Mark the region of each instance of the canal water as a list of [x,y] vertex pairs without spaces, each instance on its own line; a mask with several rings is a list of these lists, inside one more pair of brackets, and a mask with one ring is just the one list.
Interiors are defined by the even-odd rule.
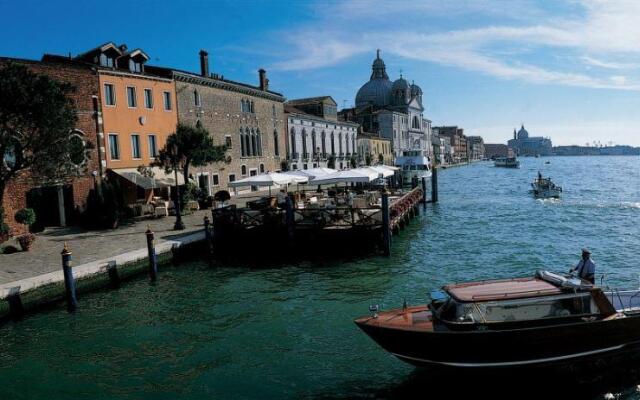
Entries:
[[[162,270],[156,285],[143,278],[126,284],[119,289],[81,296],[79,312],[70,316],[60,307],[0,327],[0,399],[53,398],[132,399],[377,398],[407,398],[416,393],[422,398],[499,397],[505,383],[500,374],[483,379],[479,384],[454,376],[439,376],[413,368],[385,353],[353,324],[352,319],[369,313],[368,306],[374,303],[386,308],[425,302],[428,291],[451,281],[527,275],[538,269],[565,271],[579,260],[581,247],[590,247],[599,272],[611,273],[607,281],[636,288],[639,284],[640,230],[640,159],[636,157],[561,157],[553,158],[523,158],[521,169],[500,169],[487,162],[440,170],[440,204],[432,205],[392,242],[392,256],[334,260],[328,257],[324,262],[209,269],[205,263],[195,262]],[[562,201],[534,200],[527,190],[539,169],[564,188]],[[599,382],[586,398],[600,398],[608,391],[624,398],[638,398],[639,377],[619,383]],[[548,399],[557,393],[550,386],[534,378],[511,396],[518,399],[533,391],[549,390]],[[316,251],[330,253],[330,248]]]

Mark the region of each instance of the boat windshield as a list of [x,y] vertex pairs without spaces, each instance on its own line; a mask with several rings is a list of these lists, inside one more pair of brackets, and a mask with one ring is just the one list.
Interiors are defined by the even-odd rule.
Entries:
[[512,300],[494,301],[471,303],[459,303],[452,299],[443,307],[439,317],[445,321],[459,323],[491,323],[534,320],[550,318],[558,318],[576,316],[588,316],[601,313],[590,293],[571,294],[567,295],[545,296],[534,298]]

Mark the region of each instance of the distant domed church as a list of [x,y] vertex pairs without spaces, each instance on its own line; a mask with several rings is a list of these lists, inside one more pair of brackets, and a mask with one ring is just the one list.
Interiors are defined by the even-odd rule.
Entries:
[[515,127],[513,133],[513,139],[508,141],[508,146],[518,155],[526,156],[547,155],[551,155],[552,151],[552,143],[550,138],[538,137],[529,137],[529,134],[522,123],[521,129],[516,132]]
[[431,121],[424,118],[423,95],[422,89],[414,83],[410,83],[400,74],[399,78],[393,82],[389,79],[384,61],[380,57],[379,49],[372,64],[372,70],[369,81],[363,84],[356,94],[353,116],[356,122],[361,124],[365,132],[377,133],[379,136],[391,139],[395,156],[401,155],[404,150],[420,150],[431,151]]

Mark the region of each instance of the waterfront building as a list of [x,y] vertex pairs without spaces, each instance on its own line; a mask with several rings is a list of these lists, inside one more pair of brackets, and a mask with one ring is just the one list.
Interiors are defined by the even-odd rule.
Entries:
[[[95,180],[100,178],[103,168],[98,150],[102,145],[101,117],[99,97],[100,93],[98,74],[90,65],[73,60],[68,57],[61,57],[45,54],[41,61],[11,58],[0,58],[0,68],[10,62],[25,65],[31,72],[48,76],[53,79],[73,85],[74,89],[69,95],[75,104],[77,121],[74,130],[68,133],[71,137],[84,147],[84,152],[71,161],[78,165],[74,174],[54,182],[42,182],[34,180],[28,170],[23,170],[16,177],[9,181],[4,193],[3,202],[0,206],[4,207],[5,220],[14,236],[26,233],[26,226],[16,223],[14,217],[16,212],[25,207],[34,209],[37,220],[33,229],[37,230],[50,226],[65,226],[79,222],[80,214],[85,208],[89,192],[94,186]],[[7,162],[7,157],[3,154],[4,162]]]
[[492,159],[503,157],[508,157],[512,156],[513,151],[505,144],[491,144],[487,143],[483,146],[485,146],[485,157]]
[[[228,183],[265,172],[276,172],[286,168],[285,151],[285,128],[283,104],[285,99],[281,94],[270,90],[266,71],[261,68],[258,72],[258,86],[226,79],[221,75],[209,71],[209,54],[203,49],[200,53],[200,74],[172,69],[164,69],[165,73],[174,80],[177,99],[178,120],[189,125],[201,124],[211,135],[215,145],[227,145],[226,161],[213,163],[202,167],[192,167],[193,178],[202,190],[211,195],[220,190],[228,190],[232,195],[237,192],[229,190]],[[238,188],[237,193],[242,193],[259,188]]]
[[442,126],[438,127],[434,127],[432,131],[436,132],[439,136],[449,138],[450,144],[453,151],[452,158],[452,162],[456,163],[469,161],[467,137],[464,134],[464,129],[454,126]]
[[373,133],[359,132],[357,139],[358,165],[364,166],[380,164],[389,165],[393,165],[394,161],[394,157],[391,140]]
[[634,156],[640,155],[640,147],[635,147],[622,145],[608,146],[580,146],[575,145],[571,146],[558,146],[553,148],[553,155],[566,156],[589,155],[636,155]]
[[470,161],[475,160],[482,160],[485,156],[485,147],[483,139],[481,136],[468,136],[467,139],[468,142],[469,158]]
[[418,85],[405,79],[401,74],[399,78],[392,82],[387,74],[385,63],[380,57],[379,49],[373,62],[370,80],[359,89],[356,95],[355,109],[344,110],[344,119],[355,121],[362,125],[364,131],[374,133],[391,140],[395,157],[400,156],[405,150],[423,150],[428,154],[432,154],[431,138],[431,121],[424,117],[423,91]]
[[442,165],[448,163],[449,161],[446,156],[446,151],[449,146],[444,142],[448,142],[449,138],[445,137],[441,137],[437,134],[432,132],[431,139],[433,148],[433,152],[434,156],[433,158],[435,165]]
[[318,97],[290,100],[284,106],[286,129],[287,156],[288,168],[292,170],[331,166],[338,169],[348,168],[357,162],[357,151],[358,125],[352,122],[338,121],[337,116],[337,105],[333,98],[329,96]]
[[526,156],[545,155],[551,155],[553,151],[552,143],[550,138],[540,137],[530,137],[523,124],[517,133],[515,127],[513,133],[513,138],[507,142],[508,146],[513,149],[516,155]]

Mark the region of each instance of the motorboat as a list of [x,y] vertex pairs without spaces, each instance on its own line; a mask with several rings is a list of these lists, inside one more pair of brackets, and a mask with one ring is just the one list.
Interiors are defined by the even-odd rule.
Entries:
[[562,192],[562,188],[551,181],[551,178],[543,178],[539,171],[537,178],[531,183],[532,189],[530,192],[534,195],[535,198],[560,198]]
[[640,354],[640,290],[624,291],[603,289],[577,277],[539,270],[534,276],[452,284],[431,293],[429,304],[414,306],[403,305],[400,309],[379,312],[377,306],[370,306],[371,315],[356,319],[355,323],[380,346],[401,360],[419,366],[460,368],[543,367],[569,364],[576,365],[581,361],[591,362],[605,358],[623,357]]
[[494,160],[494,166],[496,167],[515,168],[519,168],[520,164],[516,157],[499,157]]
[[403,152],[401,156],[396,157],[395,163],[396,167],[400,168],[402,172],[403,182],[410,184],[413,178],[418,178],[420,181],[423,177],[430,178],[432,173],[431,170],[431,165],[425,150],[408,150]]

